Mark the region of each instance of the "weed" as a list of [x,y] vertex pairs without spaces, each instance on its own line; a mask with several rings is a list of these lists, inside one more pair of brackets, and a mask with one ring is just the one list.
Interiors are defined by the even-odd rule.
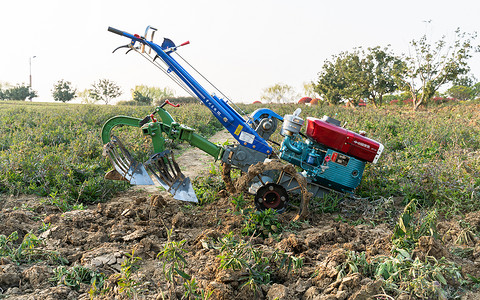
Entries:
[[57,207],[63,212],[74,210],[84,210],[85,208],[83,204],[82,203],[78,204],[79,203],[72,204],[68,201],[59,197],[57,197],[57,192],[53,192],[49,194],[49,198],[46,199],[42,199],[41,202],[43,204],[53,205]]
[[0,235],[0,257],[7,257],[18,263],[28,263],[40,260],[48,260],[54,263],[64,264],[69,262],[65,258],[61,257],[59,253],[55,251],[45,250],[38,247],[44,243],[32,233],[27,233],[24,237],[21,244],[16,248],[13,243],[18,239],[18,233],[15,231],[8,236]]
[[395,248],[413,249],[418,240],[422,236],[433,236],[434,238],[438,238],[438,234],[436,229],[437,215],[437,210],[432,210],[422,216],[417,212],[417,204],[415,199],[412,199],[404,209],[404,211],[399,218],[398,222],[395,226],[392,238],[392,242]]
[[50,229],[51,227],[51,223],[49,223],[45,224],[42,220],[42,224],[41,226],[38,230],[39,233],[42,233]]
[[278,214],[275,210],[271,209],[260,211],[251,211],[246,215],[244,217],[244,222],[242,232],[243,235],[251,236],[257,234],[267,238],[270,234],[279,234],[283,229],[282,225],[278,220]]
[[177,280],[177,276],[179,276],[186,280],[192,279],[189,275],[184,272],[187,262],[183,254],[188,252],[183,247],[186,241],[187,240],[183,240],[179,242],[171,241],[171,234],[172,230],[167,230],[168,237],[168,241],[164,246],[163,250],[157,254],[157,258],[163,261],[162,269],[166,280],[171,284],[175,285]]
[[119,293],[121,294],[126,293],[124,294],[129,298],[135,297],[144,290],[142,286],[147,283],[142,283],[138,282],[132,277],[133,273],[138,269],[137,262],[142,258],[136,257],[133,249],[131,254],[127,253],[127,258],[122,262],[121,267],[121,271],[120,276],[118,279]]
[[344,196],[336,193],[327,193],[329,194],[326,194],[322,197],[315,197],[312,201],[313,210],[317,213],[330,213],[337,212],[339,209],[339,205],[342,200],[343,200]]
[[460,268],[452,262],[448,261],[444,258],[438,260],[433,257],[427,257],[424,262],[418,258],[413,259],[408,251],[401,249],[396,249],[393,256],[380,256],[375,258],[369,262],[364,252],[360,253],[352,251],[347,252],[347,260],[337,267],[338,273],[338,279],[350,274],[358,272],[364,276],[374,279],[381,279],[385,290],[393,295],[399,295],[403,293],[409,294],[421,299],[447,299],[449,293],[454,292],[447,289],[450,281],[452,285],[459,284],[461,285],[466,283],[461,274]]
[[104,273],[97,272],[90,269],[81,265],[75,265],[75,266],[68,268],[64,266],[60,266],[54,269],[54,276],[50,280],[58,285],[63,284],[72,288],[78,291],[82,283],[92,285],[91,295],[95,294],[99,294],[99,292],[102,288],[104,284],[106,277]]
[[277,276],[279,271],[284,271],[288,274],[292,270],[299,270],[303,265],[303,259],[286,254],[282,251],[277,250],[268,256],[262,251],[253,247],[250,243],[235,238],[231,232],[222,238],[217,240],[215,248],[219,249],[220,269],[245,270],[247,274],[239,279],[243,282],[242,287],[247,286],[256,291],[257,287],[262,284],[268,284],[272,282],[272,277]]
[[206,300],[210,298],[213,292],[214,291],[206,292],[198,286],[194,277],[190,276],[185,270],[187,262],[183,254],[188,252],[183,248],[186,241],[184,240],[177,242],[171,240],[171,236],[172,230],[167,230],[168,239],[162,251],[157,254],[157,258],[163,261],[162,269],[165,277],[169,285],[172,294],[178,280],[183,280],[184,296],[182,299],[197,299]]
[[245,198],[243,193],[238,193],[240,194],[231,196],[231,202],[234,207],[233,213],[237,215],[239,215],[243,214],[243,210],[246,206],[248,202],[247,201]]
[[225,189],[225,184],[221,178],[220,173],[215,171],[206,176],[200,177],[200,176],[195,178],[192,183],[200,205],[203,205],[212,202],[218,198],[218,194],[221,190]]

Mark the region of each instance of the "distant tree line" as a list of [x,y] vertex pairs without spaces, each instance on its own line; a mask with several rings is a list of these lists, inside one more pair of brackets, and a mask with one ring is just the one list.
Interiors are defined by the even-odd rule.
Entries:
[[14,101],[21,100],[21,101],[30,100],[30,102],[33,98],[38,97],[38,96],[37,92],[33,90],[28,86],[24,84],[13,86],[10,85],[6,83],[0,83],[0,100],[16,100]]
[[374,106],[383,104],[385,95],[407,95],[414,110],[433,101],[440,88],[448,83],[453,85],[446,93],[451,97],[462,100],[473,99],[479,96],[479,86],[474,77],[467,76],[470,69],[467,63],[473,52],[479,49],[472,44],[477,35],[464,33],[457,29],[455,41],[450,45],[444,37],[434,43],[430,42],[425,35],[418,40],[411,40],[411,53],[398,56],[392,53],[388,47],[377,47],[365,49],[359,48],[349,52],[343,52],[326,61],[315,83],[315,90],[326,102],[334,104],[345,102],[355,105],[361,100],[366,100]]

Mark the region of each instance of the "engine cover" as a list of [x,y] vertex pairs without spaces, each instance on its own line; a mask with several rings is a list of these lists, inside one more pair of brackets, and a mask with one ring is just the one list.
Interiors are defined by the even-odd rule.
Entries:
[[328,148],[332,148],[339,151],[364,161],[376,163],[383,151],[384,147],[381,143],[363,136],[354,132],[319,119],[309,117],[307,120],[307,126],[306,135],[317,143],[324,145]]

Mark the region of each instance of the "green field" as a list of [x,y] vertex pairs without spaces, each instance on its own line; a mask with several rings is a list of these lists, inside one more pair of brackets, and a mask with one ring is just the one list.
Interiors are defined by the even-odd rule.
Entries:
[[[480,116],[478,104],[459,104],[431,108],[425,111],[413,112],[408,108],[391,106],[379,109],[354,109],[337,106],[303,106],[302,116],[320,117],[327,114],[346,123],[347,128],[354,131],[365,130],[368,136],[385,144],[385,151],[378,164],[367,166],[362,183],[356,192],[359,196],[374,199],[381,197],[402,196],[406,204],[412,199],[416,199],[423,205],[436,207],[446,214],[472,211],[479,209],[480,173],[479,151],[480,147]],[[142,118],[152,111],[152,107],[80,105],[45,103],[1,102],[0,110],[0,192],[17,195],[21,193],[45,196],[53,194],[71,203],[90,203],[106,201],[115,192],[125,189],[126,185],[103,180],[103,175],[111,166],[103,157],[100,131],[104,122],[113,115],[127,115]],[[177,108],[168,109],[176,121],[196,129],[198,133],[208,137],[222,127],[203,105],[190,104]],[[137,128],[123,128],[116,131],[122,136],[137,159],[144,161],[150,155],[151,147]],[[270,107],[281,115],[294,112],[296,105],[271,105]],[[249,114],[258,106],[241,106]]]
[[[282,284],[295,291],[295,297],[303,297],[307,292],[299,287],[309,280],[316,295],[336,295],[342,299],[370,288],[370,296],[377,295],[377,299],[390,299],[408,295],[415,299],[457,299],[467,292],[478,294],[480,272],[474,263],[477,259],[480,228],[480,104],[461,103],[438,106],[415,112],[400,106],[387,106],[379,109],[351,108],[336,106],[302,106],[302,118],[327,115],[342,121],[348,129],[355,131],[365,130],[367,136],[384,143],[385,150],[378,164],[368,164],[355,201],[330,198],[312,200],[309,220],[292,222],[270,210],[256,213],[250,200],[238,195],[222,202],[220,177],[216,167],[212,167],[208,176],[193,181],[201,204],[195,207],[175,200],[167,205],[147,201],[147,196],[123,196],[130,184],[104,180],[103,176],[112,166],[102,155],[101,129],[105,121],[116,114],[141,118],[151,113],[153,107],[111,106],[16,102],[0,102],[0,196],[2,228],[0,235],[0,255],[19,274],[31,266],[50,261],[48,271],[56,276],[43,282],[47,291],[53,279],[59,286],[66,284],[86,295],[112,296],[124,293],[128,296],[148,295],[154,299],[183,282],[181,293],[212,291],[214,300],[242,295],[244,286],[257,293],[262,285],[266,292],[274,289],[273,284]],[[169,110],[175,120],[193,128],[207,138],[223,128],[203,105],[189,104]],[[113,245],[130,255],[119,274],[106,266],[93,270],[77,263],[93,249],[108,249]],[[138,161],[145,161],[152,153],[150,141],[142,136],[139,128],[122,127],[114,129]],[[231,269],[232,274],[241,270],[249,275],[234,280],[226,290],[210,286],[213,274]],[[103,282],[108,275],[119,276],[129,291],[110,289]],[[146,272],[159,261],[171,269],[173,275],[165,277]],[[133,252],[145,236],[152,249],[139,255],[146,261],[140,265]],[[269,105],[280,115],[291,114],[298,105]],[[139,264],[136,274],[150,274],[140,281],[129,276],[132,264]],[[179,227],[178,232],[190,232],[181,238],[174,236],[166,224]],[[172,256],[175,252],[189,256],[176,266]],[[250,114],[260,106],[242,104],[241,109]],[[208,233],[213,237],[202,239],[202,246],[198,249],[198,239]],[[49,232],[43,238],[36,238],[35,233]],[[82,272],[86,272],[87,278],[73,278]],[[344,291],[332,287],[353,285]],[[122,232],[123,243],[118,243],[118,232]],[[214,266],[211,272],[201,273],[208,266]],[[199,285],[188,278],[196,278],[203,283]],[[179,144],[169,143],[170,147],[180,149]],[[143,233],[134,239],[128,238],[135,233]],[[139,288],[144,280],[149,289]],[[338,261],[337,265],[328,267],[331,261]],[[253,299],[244,293],[241,299]],[[206,299],[197,295],[189,299]],[[280,141],[281,137],[276,135],[272,138]],[[81,209],[85,214],[75,215]]]

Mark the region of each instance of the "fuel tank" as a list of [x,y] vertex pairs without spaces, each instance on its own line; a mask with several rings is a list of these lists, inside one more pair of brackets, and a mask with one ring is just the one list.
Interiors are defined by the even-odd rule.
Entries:
[[375,163],[377,162],[384,148],[382,144],[376,141],[336,125],[320,119],[308,117],[307,120],[307,126],[306,135],[313,140],[320,144],[324,145],[328,148],[331,148],[364,161]]

